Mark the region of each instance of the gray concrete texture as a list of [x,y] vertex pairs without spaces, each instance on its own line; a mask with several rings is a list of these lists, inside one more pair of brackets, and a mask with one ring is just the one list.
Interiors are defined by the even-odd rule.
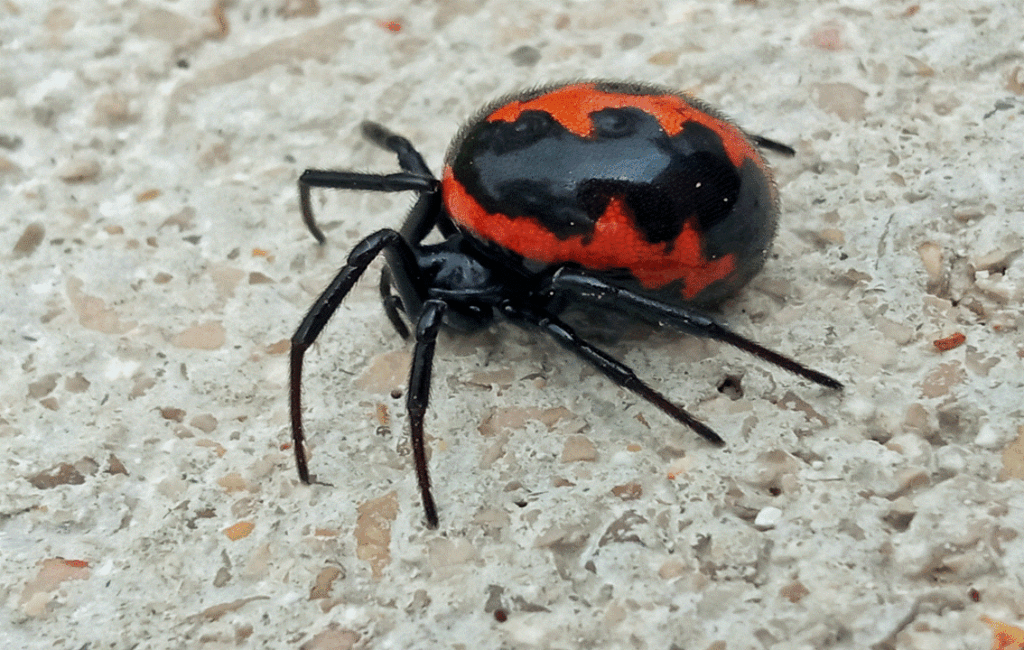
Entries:
[[[1012,635],[1024,618],[1023,255],[1024,14],[1020,2],[710,2],[566,1],[334,2],[303,0],[135,2],[0,2],[0,424],[0,635],[6,648],[352,648],[935,649],[988,647],[1000,621]],[[783,206],[780,231],[765,269],[720,311],[733,328],[848,383],[842,394],[824,390],[723,345],[668,332],[632,333],[607,349],[728,439],[724,450],[712,447],[537,334],[500,324],[474,336],[441,335],[427,427],[441,527],[425,528],[409,452],[402,396],[411,346],[393,335],[378,301],[375,263],[308,354],[305,397],[312,470],[325,485],[299,485],[288,445],[287,343],[304,313],[361,236],[401,222],[412,196],[318,191],[312,196],[329,241],[318,247],[299,219],[295,178],[306,167],[394,171],[395,158],[359,138],[359,121],[372,117],[412,139],[436,171],[459,125],[488,100],[525,87],[572,78],[633,79],[693,92],[753,131],[795,146],[795,158],[772,157]]]

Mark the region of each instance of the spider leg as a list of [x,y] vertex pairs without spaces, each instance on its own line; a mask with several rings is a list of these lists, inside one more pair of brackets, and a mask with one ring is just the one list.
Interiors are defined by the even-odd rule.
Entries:
[[409,332],[407,327],[401,317],[400,313],[405,310],[400,297],[391,293],[392,283],[392,275],[389,267],[385,266],[381,273],[379,288],[384,309],[387,316],[393,327],[402,339],[409,339]]
[[442,210],[442,195],[439,191],[430,193],[422,193],[406,217],[400,231],[407,240],[415,244],[420,244],[435,225],[441,233],[446,238],[457,232],[448,215]]
[[419,192],[420,196],[407,217],[401,231],[407,240],[414,243],[421,242],[435,225],[445,238],[455,233],[456,228],[441,208],[441,197],[439,191],[439,183],[434,177],[422,156],[407,139],[374,122],[366,121],[361,124],[362,135],[375,145],[395,153],[402,172],[393,174],[371,174],[346,171],[324,170],[305,170],[298,181],[301,214],[305,225],[318,242],[323,244],[326,240],[313,215],[310,191],[313,187],[336,189],[394,192],[411,190]]
[[690,428],[696,433],[713,444],[720,446],[725,444],[723,439],[712,429],[698,420],[683,408],[671,402],[664,396],[636,376],[632,369],[582,338],[566,324],[551,314],[537,311],[507,301],[498,306],[503,314],[517,324],[527,323],[543,330],[564,348],[572,352],[593,366],[617,385],[631,391],[649,402],[674,419]]
[[761,148],[788,156],[795,156],[796,152],[792,147],[774,140],[758,135],[754,135],[748,134],[748,137]]
[[411,367],[406,403],[410,422],[411,438],[414,460],[422,502],[428,527],[433,529],[438,527],[438,518],[436,506],[431,492],[424,433],[424,417],[429,404],[429,394],[436,341],[447,305],[444,301],[437,299],[426,300],[416,326],[416,339]]
[[[434,178],[422,156],[413,146],[409,140],[372,121],[364,121],[361,125],[362,135],[372,143],[397,155],[400,167],[403,171],[429,178]],[[454,234],[456,230],[450,219],[440,211],[441,199],[439,193],[423,194],[412,209],[401,230],[408,241],[415,243],[420,243],[435,224],[444,237]]]
[[410,260],[415,269],[414,253],[398,231],[386,229],[371,234],[356,245],[349,255],[346,264],[337,274],[323,293],[319,296],[302,321],[291,339],[290,362],[290,402],[292,437],[299,477],[303,483],[310,483],[305,451],[301,406],[301,390],[304,353],[314,342],[344,298],[372,261],[383,251],[389,251],[402,260]]
[[408,139],[393,132],[389,129],[378,123],[366,120],[360,124],[362,136],[375,145],[392,152],[397,155],[400,168],[406,172],[425,177],[434,177],[421,154],[416,150]]
[[307,169],[303,172],[298,181],[301,213],[304,223],[319,243],[323,244],[327,239],[317,224],[313,215],[310,191],[311,187],[388,192],[415,191],[425,194],[438,194],[439,182],[432,177],[404,172],[389,174],[374,174],[344,171]]
[[721,341],[748,352],[768,362],[823,386],[834,389],[843,389],[843,384],[834,378],[809,368],[797,361],[765,347],[729,329],[711,317],[698,311],[676,307],[610,284],[600,279],[569,269],[560,269],[548,281],[543,291],[551,295],[566,291],[591,303],[602,304],[630,313],[647,320],[669,325],[682,331]]

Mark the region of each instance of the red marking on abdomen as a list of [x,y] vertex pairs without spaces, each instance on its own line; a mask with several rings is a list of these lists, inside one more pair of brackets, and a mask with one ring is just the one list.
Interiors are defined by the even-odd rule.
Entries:
[[700,237],[692,218],[686,222],[679,236],[673,242],[651,243],[645,240],[634,224],[633,216],[621,197],[611,198],[605,211],[597,221],[592,233],[560,239],[534,217],[524,216],[512,218],[505,215],[489,213],[476,202],[454,176],[450,166],[445,168],[442,180],[442,192],[449,215],[457,222],[485,241],[489,241],[531,260],[548,264],[575,262],[586,268],[598,271],[626,268],[646,289],[657,290],[679,280],[683,283],[681,294],[684,299],[691,301],[713,282],[728,278],[736,269],[735,257],[732,253],[713,260],[705,258]]
[[687,122],[699,123],[713,130],[720,138],[731,163],[738,168],[748,158],[763,166],[759,155],[739,129],[731,123],[709,114],[690,104],[681,96],[670,94],[643,95],[598,91],[594,83],[582,83],[565,86],[526,101],[512,101],[498,108],[485,119],[489,122],[499,121],[515,122],[523,111],[533,110],[547,112],[560,124],[576,136],[587,138],[592,137],[593,129],[591,114],[606,108],[635,107],[655,117],[666,134],[671,138],[683,131]]

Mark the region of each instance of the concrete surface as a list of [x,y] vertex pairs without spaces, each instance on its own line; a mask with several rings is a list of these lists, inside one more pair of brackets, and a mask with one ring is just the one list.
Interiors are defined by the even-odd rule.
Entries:
[[[6,648],[623,648],[731,650],[753,648],[983,648],[1024,618],[1024,528],[1022,388],[1024,17],[1020,2],[503,2],[127,1],[35,2],[6,0],[0,4],[0,378],[0,604],[0,633]],[[330,486],[300,486],[287,445],[287,340],[353,244],[377,227],[400,224],[411,196],[316,192],[313,197],[330,241],[319,249],[300,222],[294,180],[306,166],[394,171],[394,158],[360,140],[357,124],[372,117],[410,137],[436,170],[458,125],[487,100],[525,86],[580,77],[632,78],[689,90],[724,110],[749,130],[795,145],[798,157],[775,160],[785,215],[766,270],[722,312],[734,328],[847,382],[845,393],[833,394],[720,345],[665,333],[632,336],[609,349],[729,440],[716,450],[533,334],[502,326],[473,337],[442,336],[428,424],[441,528],[425,530],[409,456],[401,394],[410,348],[390,331],[378,302],[374,266],[308,356],[306,399],[313,472]],[[958,333],[966,342],[944,352],[932,343]],[[741,378],[739,392],[717,390],[728,376]]]

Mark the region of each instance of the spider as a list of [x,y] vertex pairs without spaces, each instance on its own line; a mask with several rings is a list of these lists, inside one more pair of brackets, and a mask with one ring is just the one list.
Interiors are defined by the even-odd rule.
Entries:
[[[364,121],[361,134],[372,143],[397,155],[400,172],[385,174],[306,169],[298,183],[303,223],[321,245],[325,240],[311,207],[311,188],[417,193],[418,197],[400,230],[383,228],[362,239],[350,252],[345,264],[309,310],[291,340],[290,365],[291,429],[300,481],[310,483],[302,421],[301,394],[304,355],[358,279],[379,254],[387,260],[378,284],[385,313],[397,334],[415,339],[406,399],[415,468],[427,526],[438,527],[437,509],[432,493],[423,435],[437,336],[442,327],[468,333],[489,326],[498,316],[518,326],[543,332],[619,386],[639,396],[714,445],[725,445],[717,433],[639,378],[633,370],[577,333],[561,316],[571,310],[609,313],[728,343],[824,387],[842,389],[841,382],[739,335],[704,311],[737,292],[761,269],[774,236],[779,210],[775,184],[758,147],[793,156],[793,149],[764,137],[747,135],[703,101],[653,85],[612,81],[591,81],[551,85],[507,96],[487,106],[461,130],[449,149],[440,181],[409,141],[378,124]],[[442,241],[426,244],[424,239],[436,229]]]

